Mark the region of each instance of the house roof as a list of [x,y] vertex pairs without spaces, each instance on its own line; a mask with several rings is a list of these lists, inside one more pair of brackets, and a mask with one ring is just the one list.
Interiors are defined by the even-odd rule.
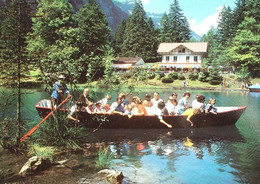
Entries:
[[114,64],[134,64],[141,60],[143,58],[137,57],[118,57],[114,59]]
[[194,52],[207,52],[207,42],[193,42],[191,43],[160,43],[159,47],[157,52],[160,53],[166,53],[170,52],[180,46],[183,46],[190,50]]

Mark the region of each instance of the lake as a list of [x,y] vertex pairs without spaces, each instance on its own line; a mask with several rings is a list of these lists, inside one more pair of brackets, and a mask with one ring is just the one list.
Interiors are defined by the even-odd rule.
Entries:
[[[198,91],[190,91],[192,95],[190,99],[190,105],[196,94],[202,94],[206,96],[206,101],[211,97],[216,98],[216,106],[247,106],[246,112],[240,117],[235,126],[229,126],[210,128],[200,128],[164,130],[100,130],[94,134],[94,139],[103,144],[107,145],[116,158],[111,161],[111,168],[122,171],[125,177],[124,183],[153,184],[190,183],[194,184],[209,183],[221,183],[225,184],[236,183],[258,183],[260,180],[260,119],[260,93],[254,93],[235,91]],[[35,122],[40,121],[34,108],[35,103],[42,98],[48,98],[48,94],[39,89],[31,89],[29,94],[23,95],[23,118],[28,119],[34,119]],[[58,183],[66,183],[69,177],[70,182],[77,183],[81,183],[84,173],[88,171],[83,168],[81,172],[70,174],[63,178],[59,176]],[[165,101],[172,92],[176,92],[179,100],[184,92],[180,90],[176,91],[170,90],[159,91],[161,98]],[[92,92],[92,95],[95,100],[101,99],[108,92],[104,91]],[[144,92],[138,91],[132,92],[132,95],[137,95],[143,98],[146,93],[152,94],[153,90]],[[85,155],[80,155],[78,158],[82,160],[90,158]],[[113,91],[111,102],[115,100],[117,93]],[[86,140],[86,144],[90,147],[94,144]],[[54,182],[51,179],[45,183]]]

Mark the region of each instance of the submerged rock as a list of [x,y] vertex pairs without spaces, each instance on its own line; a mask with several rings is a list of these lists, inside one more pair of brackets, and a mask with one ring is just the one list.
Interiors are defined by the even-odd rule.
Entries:
[[19,173],[19,175],[24,176],[24,177],[27,176],[31,175],[38,171],[43,170],[51,166],[52,165],[50,160],[49,159],[35,156],[34,156],[30,158],[29,159],[22,168]]
[[107,181],[112,184],[121,184],[123,180],[124,177],[122,172],[120,171],[109,169],[105,169],[98,172],[100,174],[105,174],[106,176]]

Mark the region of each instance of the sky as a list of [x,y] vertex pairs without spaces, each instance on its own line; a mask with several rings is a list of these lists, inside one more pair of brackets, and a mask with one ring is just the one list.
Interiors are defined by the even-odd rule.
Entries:
[[[199,35],[201,36],[206,33],[211,27],[212,26],[216,27],[217,25],[218,20],[218,16],[221,10],[224,6],[228,6],[232,9],[234,9],[236,0],[178,0],[181,9],[188,20],[190,25],[190,28]],[[142,0],[143,5],[146,12],[161,13],[169,13],[170,5],[173,4],[174,0]]]

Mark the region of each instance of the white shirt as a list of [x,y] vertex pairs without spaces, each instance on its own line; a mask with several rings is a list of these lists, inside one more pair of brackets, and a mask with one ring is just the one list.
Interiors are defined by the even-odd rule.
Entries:
[[153,107],[152,105],[153,109],[154,107],[158,107],[158,103],[161,101],[163,101],[163,100],[159,98],[158,100],[157,100],[153,98],[152,97],[151,102],[153,103]]
[[165,106],[168,111],[169,115],[173,115],[178,114],[178,110],[176,105],[175,107],[172,103],[173,102],[168,101],[166,104],[166,106]]

